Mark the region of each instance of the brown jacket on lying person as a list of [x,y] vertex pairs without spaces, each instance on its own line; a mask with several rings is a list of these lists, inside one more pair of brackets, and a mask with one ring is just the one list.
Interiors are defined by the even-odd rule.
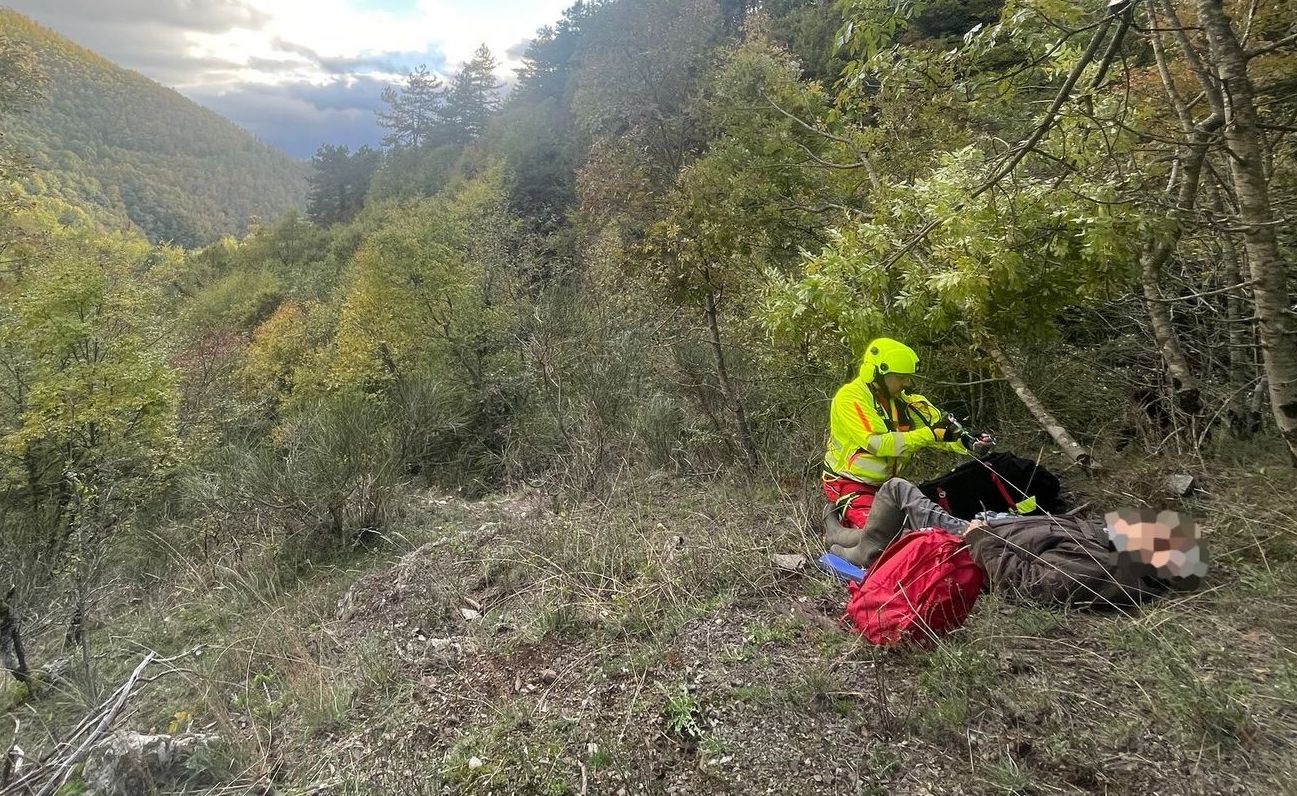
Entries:
[[1194,588],[1206,574],[1206,564],[1196,525],[1174,512],[1151,513],[1136,510],[1107,514],[1106,527],[1074,516],[1009,516],[973,522],[965,535],[975,561],[987,571],[990,587],[1018,599],[1047,606],[1079,606],[1102,610],[1128,608],[1159,596],[1173,588]]

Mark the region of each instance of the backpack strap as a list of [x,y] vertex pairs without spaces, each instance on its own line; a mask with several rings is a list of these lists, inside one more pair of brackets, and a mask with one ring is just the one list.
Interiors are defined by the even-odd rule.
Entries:
[[1008,510],[1012,510],[1016,504],[1000,477],[993,471],[989,471],[991,480],[1006,503]]
[[948,494],[943,487],[937,486],[937,503],[946,513],[954,515],[953,514]]

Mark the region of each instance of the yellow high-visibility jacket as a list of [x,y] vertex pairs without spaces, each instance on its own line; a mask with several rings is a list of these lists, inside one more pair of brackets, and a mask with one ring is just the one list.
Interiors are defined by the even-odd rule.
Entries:
[[884,405],[883,400],[861,376],[840,388],[834,396],[831,408],[829,440],[825,457],[825,478],[842,477],[877,486],[900,474],[914,453],[922,448],[935,448],[968,455],[961,441],[944,439],[944,429],[935,431],[931,428],[944,414],[919,394],[908,392]]

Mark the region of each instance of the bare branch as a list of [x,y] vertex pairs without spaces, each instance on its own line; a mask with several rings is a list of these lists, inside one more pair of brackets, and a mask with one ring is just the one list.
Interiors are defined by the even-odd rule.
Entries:
[[864,168],[869,176],[872,185],[876,190],[881,184],[877,174],[867,154],[860,150],[853,141],[818,128],[811,125],[796,115],[779,106],[772,98],[762,92],[762,97],[778,112],[793,121],[806,130],[827,139],[845,145],[858,159],[860,166]]
[[1183,302],[1231,292],[1250,287],[1255,283],[1251,279],[1240,283],[1221,288],[1170,298],[1156,298],[1144,297],[1144,301],[1151,301],[1169,304],[1175,304]]
[[1246,57],[1250,59],[1284,48],[1297,43],[1297,32],[1269,44],[1247,52]]

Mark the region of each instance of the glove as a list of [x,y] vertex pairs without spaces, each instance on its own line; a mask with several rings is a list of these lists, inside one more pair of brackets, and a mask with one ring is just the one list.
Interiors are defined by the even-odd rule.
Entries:
[[980,458],[990,453],[997,444],[995,438],[988,432],[984,432],[966,433],[960,440],[966,448],[975,456]]
[[934,437],[939,441],[962,439],[967,433],[954,415],[947,413],[942,418],[932,425]]

